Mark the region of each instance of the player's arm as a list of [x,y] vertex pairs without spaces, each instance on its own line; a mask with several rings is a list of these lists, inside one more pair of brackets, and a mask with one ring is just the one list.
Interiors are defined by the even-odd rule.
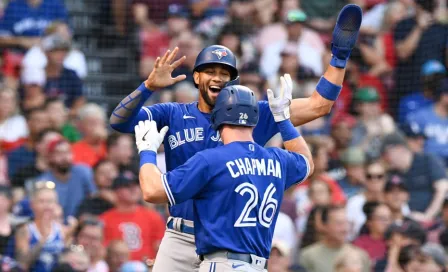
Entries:
[[362,19],[362,11],[359,6],[351,4],[344,7],[339,14],[333,33],[332,49],[332,58],[326,71],[319,81],[313,94],[308,98],[293,99],[291,105],[291,121],[295,127],[316,119],[329,113],[342,88],[342,84],[344,79],[346,65],[352,50],[356,42],[358,35]]
[[199,154],[195,155],[182,165],[171,171],[163,175],[156,165],[156,152],[162,141],[169,127],[163,128],[157,133],[157,124],[153,121],[139,121],[139,123],[135,128],[136,141],[140,156],[140,172],[139,177],[141,190],[145,201],[153,203],[170,203],[170,205],[174,205],[192,198],[207,184],[208,165],[204,158]]
[[179,49],[177,47],[171,52],[169,49],[162,58],[158,57],[156,60],[154,67],[147,80],[142,83],[136,90],[122,100],[112,113],[109,120],[112,128],[120,132],[131,133],[139,121],[147,120],[149,114],[146,109],[142,107],[147,100],[149,99],[153,92],[176,83],[185,79],[186,75],[180,75],[174,78],[170,77],[173,70],[183,63],[185,56],[173,62],[174,59]]

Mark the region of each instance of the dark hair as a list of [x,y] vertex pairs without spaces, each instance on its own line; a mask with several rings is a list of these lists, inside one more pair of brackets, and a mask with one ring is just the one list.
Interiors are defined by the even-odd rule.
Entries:
[[415,258],[423,257],[424,255],[418,245],[410,245],[403,247],[400,251],[398,259],[398,263],[403,270],[407,264],[411,261],[417,259]]
[[316,206],[314,207],[313,207],[308,216],[308,217],[300,246],[300,248],[304,248],[316,242],[318,237],[317,236],[317,231],[315,227],[316,218],[321,214],[322,210],[324,207],[320,206]]
[[41,112],[45,112],[45,107],[43,106],[37,106],[39,107],[34,107],[29,109],[25,111],[24,112],[24,116],[26,120],[29,120],[34,113]]
[[377,201],[372,201],[370,202],[366,202],[363,206],[363,213],[365,214],[366,218],[367,221],[371,220],[375,211],[378,207],[382,205],[383,204]]
[[108,148],[109,150],[112,146],[116,145],[121,137],[128,136],[128,135],[116,132],[114,132],[109,135],[106,141],[107,150]]
[[106,163],[111,163],[111,161],[107,159],[102,159],[98,161],[92,168],[94,172],[96,172],[98,168],[102,165]]
[[87,226],[97,226],[101,228],[102,230],[104,227],[104,226],[103,222],[97,219],[93,218],[88,218],[86,219],[81,221],[77,228],[75,232],[75,237],[78,237],[79,233]]
[[[241,41],[242,32],[241,34],[240,27],[239,27],[233,23],[229,23],[229,24],[224,25],[216,40],[216,44],[222,44],[222,38],[226,35],[234,35],[238,37]],[[240,56],[243,54],[241,42],[239,42],[235,54],[235,55]]]
[[331,213],[333,212],[344,208],[343,206],[335,205],[330,205],[328,206],[327,206],[322,209],[322,213],[321,218],[322,216],[322,222],[323,224],[327,224],[329,221],[330,212]]
[[423,9],[427,11],[432,13],[434,10],[436,6],[435,0],[415,0],[415,3]]
[[55,103],[64,103],[64,101],[57,97],[49,97],[51,98],[47,98],[44,104],[44,108],[47,108],[50,104]]

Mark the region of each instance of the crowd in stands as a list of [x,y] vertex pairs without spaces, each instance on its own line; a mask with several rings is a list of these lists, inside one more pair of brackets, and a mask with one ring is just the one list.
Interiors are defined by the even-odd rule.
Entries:
[[[140,58],[136,65],[142,82],[148,76],[158,55],[177,46],[186,60],[172,75],[186,74],[187,79],[152,96],[148,104],[170,102],[188,103],[197,100],[198,92],[194,85],[192,72],[196,56],[203,47],[216,43],[226,46],[236,54],[241,84],[253,89],[259,99],[266,99],[266,90],[279,88],[279,75],[290,73],[294,82],[293,98],[309,97],[330,61],[331,35],[338,12],[347,3],[359,4],[364,12],[360,35],[347,67],[342,91],[330,114],[298,128],[311,147],[315,165],[314,175],[285,193],[274,236],[268,271],[273,272],[373,271],[378,272],[448,271],[448,21],[447,0],[93,0],[81,0],[107,2],[109,9],[103,14],[119,36],[137,40]],[[149,271],[164,233],[167,214],[167,207],[143,203],[138,181],[138,163],[133,136],[112,131],[108,124],[108,110],[90,101],[85,93],[84,80],[90,75],[82,48],[77,48],[69,14],[63,0],[2,0],[0,4],[1,85],[0,90],[0,256],[2,271],[86,271],[90,272]],[[267,145],[282,147],[282,138],[277,134]],[[165,170],[163,149],[158,154],[158,167]],[[136,82],[125,91],[131,93],[141,82]]]

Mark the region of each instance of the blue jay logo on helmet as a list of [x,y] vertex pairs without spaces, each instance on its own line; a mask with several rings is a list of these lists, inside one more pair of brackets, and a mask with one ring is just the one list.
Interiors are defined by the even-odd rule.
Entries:
[[217,49],[211,52],[211,53],[217,56],[220,61],[223,57],[224,57],[228,55],[227,51],[224,49]]

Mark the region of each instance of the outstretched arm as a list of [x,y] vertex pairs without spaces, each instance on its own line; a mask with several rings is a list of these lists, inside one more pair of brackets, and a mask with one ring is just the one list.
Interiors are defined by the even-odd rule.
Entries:
[[362,11],[360,7],[356,5],[351,4],[344,7],[339,14],[333,33],[332,49],[332,57],[330,64],[325,73],[321,78],[312,95],[308,98],[296,99],[292,100],[291,107],[291,121],[295,127],[316,119],[329,113],[341,90],[345,74],[345,68],[350,55],[358,36],[362,18]]
[[171,52],[169,49],[162,58],[157,58],[153,69],[147,80],[143,83],[133,92],[122,100],[114,110],[110,118],[110,124],[112,128],[120,132],[127,133],[132,133],[139,121],[148,120],[148,113],[142,107],[152,94],[153,92],[176,83],[185,79],[186,75],[180,75],[175,78],[170,77],[173,70],[183,63],[185,56],[173,62],[174,59],[179,49],[177,47]]

